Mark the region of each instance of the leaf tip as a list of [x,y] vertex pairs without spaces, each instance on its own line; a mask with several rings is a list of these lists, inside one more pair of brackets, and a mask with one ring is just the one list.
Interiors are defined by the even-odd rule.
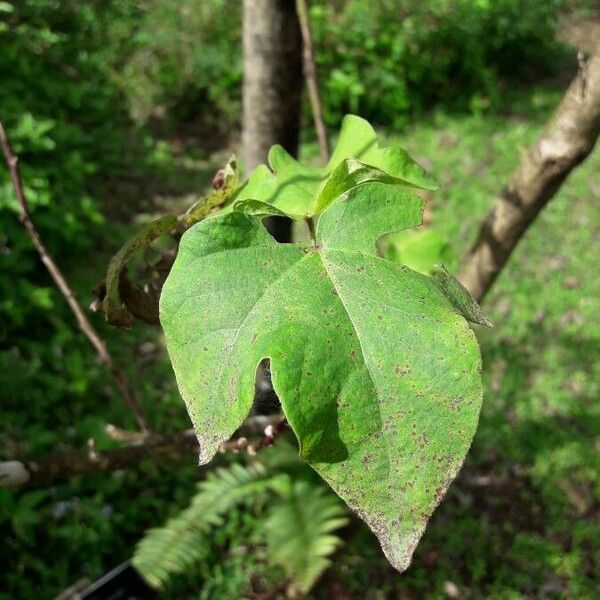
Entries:
[[209,443],[204,439],[199,436],[197,436],[199,446],[198,449],[198,461],[197,466],[203,466],[211,462],[214,457],[219,450],[220,444],[216,445]]

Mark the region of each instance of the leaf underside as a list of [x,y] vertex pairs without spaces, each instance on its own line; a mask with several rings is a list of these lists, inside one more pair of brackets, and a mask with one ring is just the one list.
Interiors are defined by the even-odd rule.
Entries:
[[481,403],[480,356],[476,340],[460,311],[432,278],[377,256],[375,244],[382,235],[421,224],[422,201],[409,187],[366,182],[334,200],[319,217],[315,246],[280,244],[273,240],[257,217],[234,211],[206,219],[183,234],[177,258],[161,295],[161,320],[178,384],[199,437],[201,464],[211,460],[222,441],[228,439],[249,413],[253,400],[256,368],[263,359],[270,358],[273,383],[284,412],[299,441],[301,455],[376,534],[388,559],[400,572],[407,568],[427,521],[460,468],[475,431]]
[[119,285],[121,276],[129,261],[135,253],[150,246],[153,241],[175,228],[177,224],[177,217],[173,215],[166,215],[143,226],[138,233],[124,244],[112,258],[108,267],[106,279],[106,293],[103,302],[103,309],[109,323],[123,327],[132,327],[133,317],[121,299]]

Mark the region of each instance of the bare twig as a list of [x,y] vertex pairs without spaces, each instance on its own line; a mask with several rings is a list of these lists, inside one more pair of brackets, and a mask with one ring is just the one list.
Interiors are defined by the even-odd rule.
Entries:
[[[187,460],[194,460],[194,454],[198,454],[198,444],[196,436],[192,430],[171,434],[151,434],[142,438],[131,432],[127,432],[111,427],[109,433],[113,439],[127,440],[132,443],[124,447],[112,450],[99,450],[90,439],[87,450],[72,450],[38,459],[31,459],[0,461],[0,487],[35,486],[49,485],[58,481],[81,475],[135,468],[144,460],[149,459],[159,464]],[[285,422],[280,415],[249,417],[236,433],[233,439],[223,445],[224,452],[236,452],[245,449],[250,453],[273,443],[278,434],[284,430]],[[258,438],[258,442],[248,442],[248,438]],[[209,467],[201,467],[201,474]]]
[[128,431],[111,424],[107,424],[105,427],[105,434],[114,441],[132,443],[138,443],[143,441],[147,437],[147,433],[138,431]]
[[325,163],[329,160],[330,155],[328,139],[323,117],[322,108],[320,100],[317,73],[314,58],[312,38],[310,27],[306,0],[296,0],[296,8],[302,36],[303,44],[303,65],[304,75],[306,80],[310,103],[322,158]]
[[168,435],[150,434],[141,441],[121,448],[110,450],[99,450],[91,443],[86,450],[71,450],[38,459],[15,460],[0,462],[0,487],[33,486],[49,485],[61,480],[92,473],[106,473],[136,466],[145,459],[153,460],[158,464],[168,461],[176,461],[186,457],[193,459],[194,451],[197,447],[197,439],[192,431]]
[[0,119],[0,143],[10,174],[13,187],[19,206],[19,219],[31,240],[42,262],[50,274],[55,284],[65,299],[76,319],[79,328],[97,352],[99,359],[109,370],[128,407],[129,407],[142,431],[149,432],[148,422],[141,406],[133,390],[129,385],[124,373],[115,362],[106,345],[86,316],[71,288],[57,265],[46,248],[32,220],[24,192],[18,165],[18,157],[14,155],[8,136]]
[[241,450],[246,450],[248,454],[252,456],[256,455],[258,451],[273,444],[278,436],[282,434],[287,429],[288,425],[287,420],[281,416],[273,418],[264,428],[261,438],[251,443],[245,436],[238,437],[222,444],[219,449],[220,453],[231,452],[237,453]]
[[600,46],[595,54],[584,63],[549,122],[545,130],[536,142],[523,156],[519,166],[512,176],[508,184],[496,199],[480,230],[476,241],[462,267],[459,277],[477,301],[482,300],[503,268],[517,244],[537,216],[558,190],[571,171],[590,154],[600,133]]

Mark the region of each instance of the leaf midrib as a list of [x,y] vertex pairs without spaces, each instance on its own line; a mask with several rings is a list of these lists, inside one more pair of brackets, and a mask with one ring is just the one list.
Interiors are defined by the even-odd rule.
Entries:
[[[380,430],[386,439],[386,444],[387,470],[386,468],[388,483],[391,483],[391,478],[392,472],[391,467],[392,461],[389,452],[389,446],[387,443],[387,438],[383,431],[383,420],[381,412],[381,406],[378,387],[377,386],[370,365],[367,361],[362,341],[354,321],[344,301],[340,291],[336,286],[335,281],[328,267],[325,255],[328,251],[325,249],[319,251],[319,253],[323,266],[335,290],[337,296],[351,324],[356,336],[364,363],[376,395],[377,408],[379,416]],[[356,252],[347,252],[349,253],[365,257],[364,253]],[[337,250],[332,248],[331,250]]]
[[[379,431],[386,437],[382,427],[383,419],[381,412],[381,406],[378,388],[369,363],[366,359],[366,355],[362,340],[355,323],[331,272],[327,259],[327,255],[329,251],[340,252],[354,255],[363,259],[372,258],[383,259],[374,255],[368,255],[362,252],[339,248],[327,248],[321,247],[317,251],[298,256],[297,260],[279,273],[266,287],[249,309],[239,325],[235,330],[235,334],[230,346],[229,359],[223,363],[216,388],[222,394],[223,380],[231,365],[232,351],[235,347],[241,333],[247,324],[251,316],[269,293],[273,289],[279,284],[281,280],[293,270],[299,267],[312,257],[315,253],[318,254],[323,267],[342,307],[351,325],[359,345],[362,357],[362,361],[366,368],[376,397],[376,401],[379,418]],[[392,475],[390,451],[386,440],[385,446],[386,468],[388,483],[391,483]],[[294,244],[290,244],[301,252],[301,248]]]

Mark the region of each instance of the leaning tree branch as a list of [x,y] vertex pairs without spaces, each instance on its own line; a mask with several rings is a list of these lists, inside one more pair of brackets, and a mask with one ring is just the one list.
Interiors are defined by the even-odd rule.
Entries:
[[[75,476],[97,473],[105,473],[139,467],[143,460],[149,459],[158,464],[188,460],[193,460],[198,453],[198,443],[195,433],[191,430],[170,434],[150,434],[142,437],[133,432],[125,432],[109,425],[106,431],[112,439],[131,440],[131,444],[120,448],[108,450],[98,450],[91,439],[86,450],[71,450],[37,459],[31,459],[0,461],[0,487],[46,486]],[[220,453],[245,451],[251,455],[273,443],[276,437],[286,429],[286,422],[280,414],[269,416],[256,416],[248,418],[232,439],[221,444]],[[256,438],[250,443],[249,438]]]
[[310,27],[306,0],[296,0],[296,8],[302,36],[303,46],[303,65],[304,75],[306,80],[310,103],[322,158],[324,162],[328,162],[330,154],[328,139],[323,117],[322,106],[320,101],[317,72],[314,57],[312,38]]
[[18,157],[14,154],[7,133],[0,119],[0,142],[5,160],[9,170],[12,183],[19,207],[19,219],[55,284],[65,299],[75,317],[79,328],[96,351],[100,360],[109,370],[128,407],[132,412],[140,428],[145,432],[150,431],[147,419],[133,389],[130,386],[124,373],[115,362],[104,341],[99,335],[83,311],[73,291],[56,263],[46,248],[38,231],[33,222],[23,187],[18,164]]
[[460,271],[459,278],[477,301],[482,300],[503,268],[517,244],[536,217],[558,190],[571,171],[590,154],[600,133],[600,46],[594,55],[580,65],[579,71],[542,134],[535,143],[523,156],[520,164],[507,185],[495,200]]

